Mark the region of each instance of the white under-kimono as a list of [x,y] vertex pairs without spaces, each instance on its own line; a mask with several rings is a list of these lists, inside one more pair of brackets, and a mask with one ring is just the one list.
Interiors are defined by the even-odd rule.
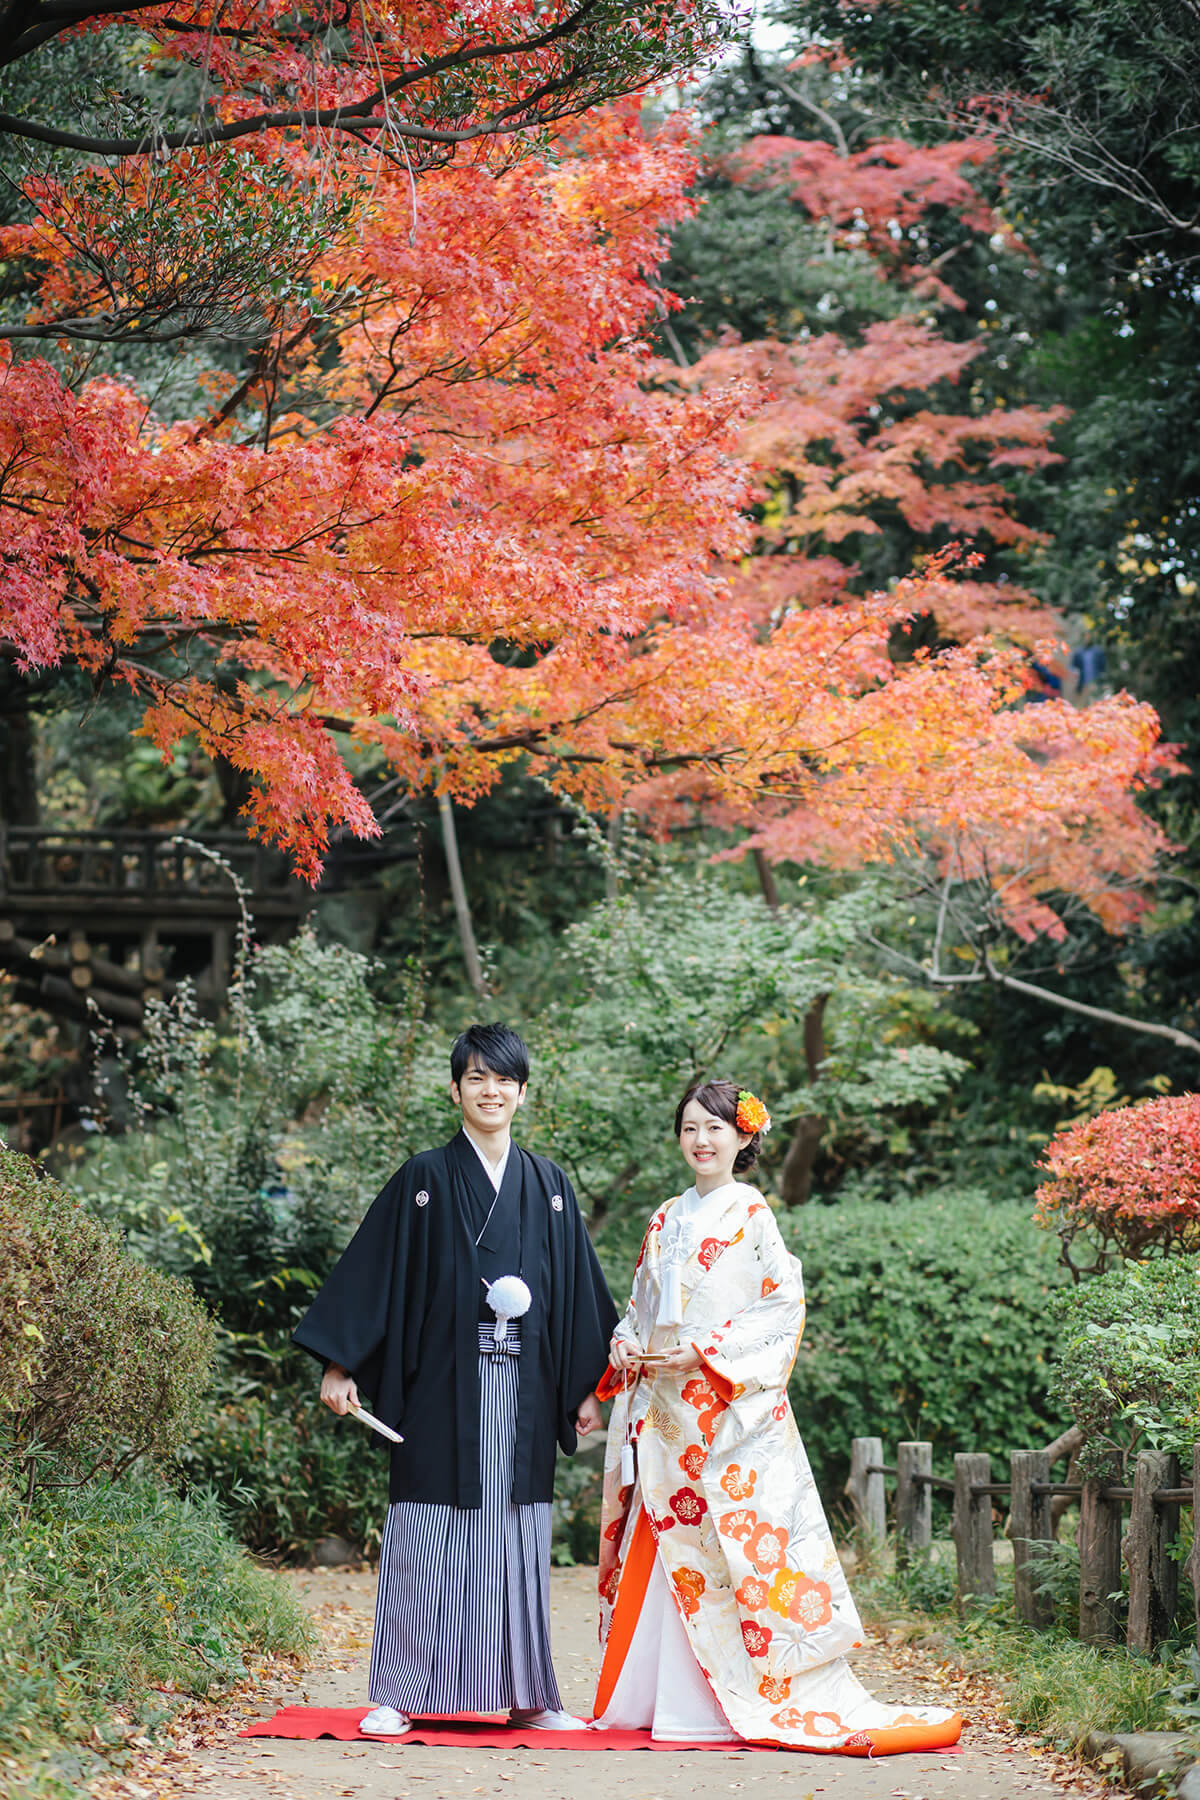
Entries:
[[[803,1329],[805,1308],[801,1264],[787,1251],[770,1209],[752,1187],[734,1181],[701,1197],[693,1187],[655,1212],[645,1236],[630,1303],[615,1335],[650,1351],[693,1345],[702,1366],[692,1373],[607,1374],[597,1392],[614,1400],[606,1458],[599,1579],[603,1660],[594,1711],[600,1726],[652,1729],[654,1737],[676,1741],[738,1739],[815,1751],[862,1755],[945,1747],[957,1741],[963,1721],[952,1709],[889,1705],[875,1699],[853,1675],[845,1655],[861,1644],[862,1632],[788,1400],[787,1385]],[[633,1479],[622,1477],[622,1449],[636,1445]]]

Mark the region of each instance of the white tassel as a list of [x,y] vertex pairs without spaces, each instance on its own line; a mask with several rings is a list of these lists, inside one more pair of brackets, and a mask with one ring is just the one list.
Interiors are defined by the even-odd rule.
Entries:
[[681,1275],[679,1266],[671,1264],[664,1267],[657,1321],[658,1325],[675,1324],[682,1322],[683,1309]]
[[531,1290],[520,1276],[506,1275],[489,1284],[484,1281],[489,1306],[498,1317],[493,1332],[494,1342],[499,1343],[506,1341],[508,1321],[521,1317],[528,1312],[532,1302]]
[[635,1480],[635,1453],[633,1444],[627,1441],[623,1444],[620,1455],[620,1482],[622,1486],[632,1486]]

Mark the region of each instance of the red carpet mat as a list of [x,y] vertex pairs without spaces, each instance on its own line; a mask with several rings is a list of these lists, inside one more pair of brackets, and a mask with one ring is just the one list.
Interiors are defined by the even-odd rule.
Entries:
[[708,1743],[652,1741],[649,1731],[546,1731],[510,1726],[498,1719],[456,1718],[418,1721],[411,1731],[396,1739],[362,1739],[357,1726],[370,1707],[324,1708],[289,1706],[281,1708],[272,1718],[256,1722],[243,1730],[239,1736],[314,1740],[321,1738],[386,1743],[398,1748],[410,1744],[461,1749],[554,1749],[582,1751],[630,1750],[706,1750],[736,1752],[774,1747],[723,1742]]

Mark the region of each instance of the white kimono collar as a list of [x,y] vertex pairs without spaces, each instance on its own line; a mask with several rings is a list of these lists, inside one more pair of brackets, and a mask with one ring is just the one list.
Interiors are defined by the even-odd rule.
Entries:
[[747,1184],[732,1180],[700,1196],[694,1184],[669,1204],[667,1217],[698,1217],[706,1213],[716,1202],[722,1211],[729,1205],[734,1194]]
[[682,1271],[697,1250],[706,1224],[713,1223],[727,1211],[744,1184],[731,1180],[701,1197],[694,1185],[668,1204],[659,1237],[660,1273],[660,1296],[656,1324],[662,1326],[682,1323],[683,1313]]

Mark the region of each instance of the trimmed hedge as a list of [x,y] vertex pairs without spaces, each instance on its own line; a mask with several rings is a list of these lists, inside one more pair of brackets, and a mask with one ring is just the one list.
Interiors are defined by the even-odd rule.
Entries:
[[1050,1393],[1050,1366],[1062,1329],[1049,1297],[1067,1278],[1057,1259],[1058,1239],[1034,1226],[1025,1205],[990,1200],[984,1191],[950,1189],[909,1200],[810,1207],[779,1217],[785,1238],[804,1266],[809,1316],[789,1391],[798,1424],[827,1504],[840,1499],[853,1436],[880,1436],[890,1461],[900,1439],[931,1440],[936,1466],[946,1469],[955,1451],[986,1451],[999,1458],[1055,1437],[1067,1421]]
[[125,1251],[118,1235],[94,1219],[30,1159],[0,1148],[0,1438],[0,1446],[20,1469],[27,1494],[36,1485],[116,1473],[140,1456],[165,1457],[189,1435],[199,1418],[215,1352],[215,1328],[188,1283],[152,1269]]

